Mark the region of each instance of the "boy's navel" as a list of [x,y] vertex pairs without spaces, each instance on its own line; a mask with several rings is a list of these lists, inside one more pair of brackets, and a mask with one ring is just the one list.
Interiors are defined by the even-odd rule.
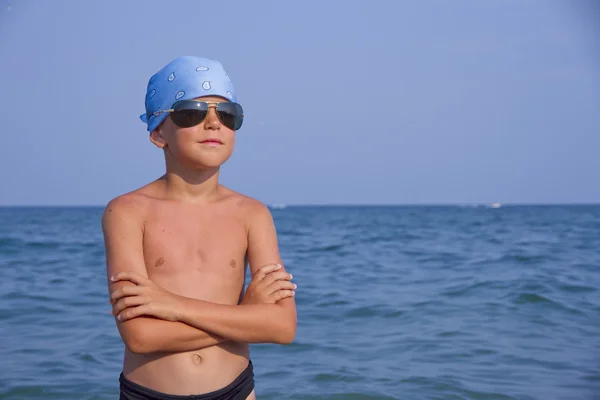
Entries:
[[165,263],[165,259],[163,257],[159,257],[156,261],[154,266],[156,267],[160,267],[161,266]]
[[193,358],[193,362],[196,364],[198,364],[202,363],[202,358],[199,354],[195,354],[195,352],[192,357]]
[[237,264],[236,265],[236,261],[233,259],[232,259],[229,264],[231,264],[229,265],[233,268],[235,268]]

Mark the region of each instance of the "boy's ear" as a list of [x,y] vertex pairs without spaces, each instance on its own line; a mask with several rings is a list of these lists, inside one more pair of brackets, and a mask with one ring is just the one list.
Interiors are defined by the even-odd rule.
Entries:
[[160,130],[160,126],[159,126],[150,133],[149,138],[151,142],[155,145],[160,148],[162,148],[166,147],[167,143],[162,134]]

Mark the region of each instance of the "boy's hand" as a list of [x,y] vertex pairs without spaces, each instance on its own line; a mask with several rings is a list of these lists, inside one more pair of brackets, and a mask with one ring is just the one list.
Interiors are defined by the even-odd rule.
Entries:
[[161,319],[171,321],[178,321],[178,316],[177,311],[180,310],[181,300],[179,296],[167,291],[148,279],[134,272],[121,272],[111,278],[111,282],[126,281],[130,281],[138,286],[124,286],[111,292],[110,299],[113,306],[111,314],[117,316],[119,321],[125,321],[142,315],[151,316]]
[[275,303],[285,298],[290,297],[295,295],[296,285],[291,283],[292,275],[283,271],[278,271],[282,266],[278,264],[270,264],[260,268],[254,276],[247,289],[243,299],[240,304],[254,304]]

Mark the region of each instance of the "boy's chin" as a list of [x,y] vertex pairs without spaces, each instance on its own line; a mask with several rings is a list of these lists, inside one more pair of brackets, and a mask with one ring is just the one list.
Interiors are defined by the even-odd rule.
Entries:
[[183,163],[186,167],[197,170],[204,170],[220,168],[230,157],[225,158],[221,157],[215,157],[213,158],[207,158],[199,159],[187,160],[187,162]]

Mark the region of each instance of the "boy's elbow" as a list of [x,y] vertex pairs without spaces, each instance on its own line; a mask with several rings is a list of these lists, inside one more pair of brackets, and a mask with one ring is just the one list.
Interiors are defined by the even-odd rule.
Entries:
[[292,320],[282,320],[285,321],[279,325],[278,329],[272,330],[276,333],[274,340],[275,343],[284,345],[292,343],[295,337],[297,324],[295,318]]
[[138,329],[136,321],[132,320],[124,323],[120,328],[121,337],[125,345],[130,352],[137,354],[146,354],[154,352],[154,349],[150,340],[152,336],[148,334],[143,335],[142,329]]
[[128,350],[133,353],[138,354],[146,354],[154,352],[151,347],[147,341],[143,340],[139,337],[129,337],[124,339],[124,343]]
[[294,302],[289,301],[285,301],[279,303],[281,313],[276,320],[279,321],[279,326],[275,330],[277,333],[275,342],[278,344],[291,344],[295,338],[297,325],[297,315]]
[[278,338],[277,337],[276,343],[284,345],[291,344],[293,341],[295,337],[295,326],[292,330],[292,328],[288,328],[281,331]]

